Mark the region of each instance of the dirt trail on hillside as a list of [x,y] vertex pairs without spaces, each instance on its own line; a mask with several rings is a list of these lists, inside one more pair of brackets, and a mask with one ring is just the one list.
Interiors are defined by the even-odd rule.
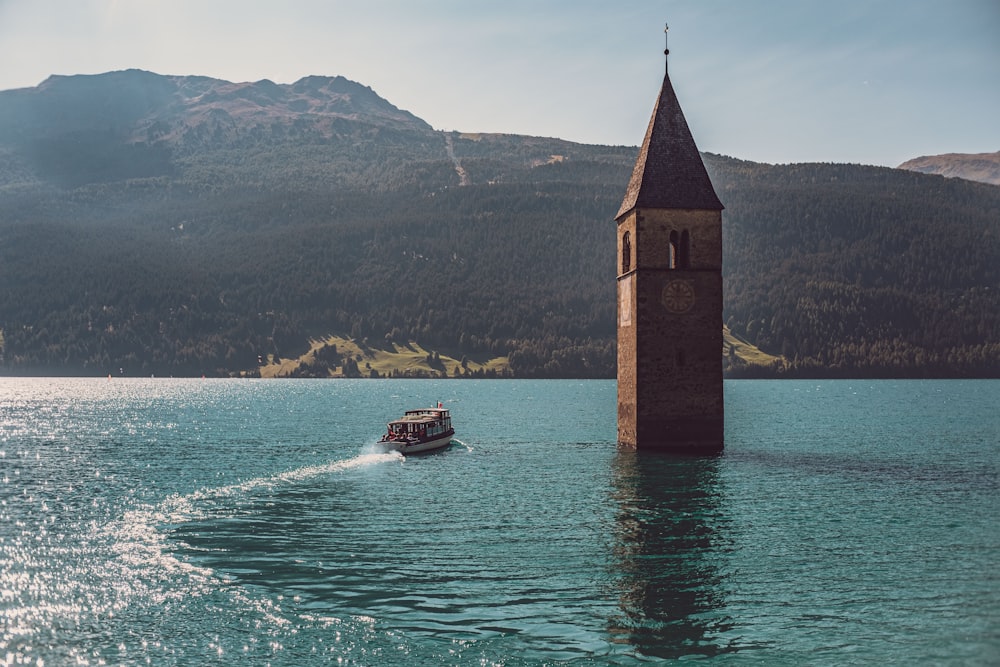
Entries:
[[445,139],[446,151],[449,157],[452,161],[459,179],[459,186],[467,186],[471,184],[471,180],[466,171],[462,166],[459,159],[455,156],[453,142],[452,138],[450,134],[445,134]]

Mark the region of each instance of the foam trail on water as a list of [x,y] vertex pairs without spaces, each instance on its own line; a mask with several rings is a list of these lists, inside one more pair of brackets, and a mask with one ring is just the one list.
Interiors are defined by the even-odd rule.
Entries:
[[238,493],[247,493],[259,488],[269,488],[280,484],[305,480],[320,475],[329,474],[379,463],[403,460],[403,456],[397,451],[381,452],[372,451],[360,454],[349,459],[333,461],[328,463],[300,468],[276,474],[272,476],[255,478],[234,484],[220,487],[204,488],[185,495],[175,495],[168,498],[162,504],[163,513],[171,523],[178,522],[199,516],[194,505],[200,501],[225,497]]
[[456,438],[452,438],[452,443],[457,444],[467,449],[467,451],[474,451],[472,446]]
[[[98,528],[99,543],[107,545],[112,552],[103,560],[106,564],[91,576],[101,582],[95,589],[112,591],[111,599],[98,606],[97,612],[121,608],[132,600],[143,599],[156,603],[193,594],[202,594],[223,584],[211,569],[191,564],[177,555],[162,526],[177,525],[205,517],[205,510],[198,504],[237,494],[244,494],[254,490],[380,463],[404,460],[398,452],[373,452],[363,453],[351,458],[313,466],[308,466],[227,486],[201,489],[185,495],[175,494],[156,505],[144,505],[128,511]],[[180,577],[187,578],[187,585],[167,589],[151,582],[166,578],[175,580]]]

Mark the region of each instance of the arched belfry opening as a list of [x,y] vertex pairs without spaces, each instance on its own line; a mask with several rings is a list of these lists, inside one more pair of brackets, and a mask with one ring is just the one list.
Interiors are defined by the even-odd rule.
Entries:
[[722,328],[722,205],[715,192],[666,71],[617,219],[621,255],[618,288],[618,442],[622,447],[698,453],[715,453],[723,447]]
[[625,231],[622,236],[621,272],[622,274],[630,272],[631,267],[631,235],[629,231]]

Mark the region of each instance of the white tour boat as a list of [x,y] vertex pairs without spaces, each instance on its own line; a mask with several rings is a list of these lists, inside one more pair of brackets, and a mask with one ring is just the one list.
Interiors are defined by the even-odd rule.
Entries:
[[411,410],[406,411],[402,418],[391,421],[387,424],[387,430],[378,443],[405,454],[425,452],[441,448],[450,444],[455,432],[452,426],[450,412],[439,403],[436,407]]

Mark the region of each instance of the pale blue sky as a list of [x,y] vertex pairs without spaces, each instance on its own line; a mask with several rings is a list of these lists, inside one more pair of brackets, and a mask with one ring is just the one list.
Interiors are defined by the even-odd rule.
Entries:
[[286,84],[306,75],[341,75],[369,86],[392,103],[419,116],[437,129],[551,136],[587,143],[636,145],[641,141],[663,73],[663,23],[670,23],[670,76],[700,149],[760,162],[846,162],[894,166],[910,157],[949,152],[991,152],[1000,150],[1000,0],[357,0],[0,0],[0,90],[34,86],[51,74],[89,74],[134,67],[164,74],[199,74],[235,81],[271,80]]

